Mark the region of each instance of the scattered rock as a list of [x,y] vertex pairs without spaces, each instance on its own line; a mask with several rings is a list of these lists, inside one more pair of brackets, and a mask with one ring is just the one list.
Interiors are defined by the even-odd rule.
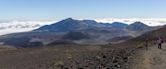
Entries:
[[[67,55],[66,59],[69,59],[67,60],[62,63],[63,62],[58,62],[61,66],[62,69],[127,69],[129,64],[128,65],[128,60],[129,62],[131,55],[132,57],[132,53],[134,53],[134,50],[132,49],[116,49],[112,50],[113,49],[109,50],[104,50],[97,52],[90,53],[92,52],[86,53],[79,53],[79,56],[78,54],[74,56],[73,54],[71,58],[71,55]],[[70,59],[70,63],[69,61]],[[54,68],[56,68],[55,66]]]

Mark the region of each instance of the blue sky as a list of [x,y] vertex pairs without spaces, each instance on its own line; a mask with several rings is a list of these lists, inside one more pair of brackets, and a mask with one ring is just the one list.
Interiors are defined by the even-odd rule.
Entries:
[[4,20],[23,19],[37,20],[48,19],[62,19],[70,17],[82,19],[86,19],[105,18],[165,18],[166,16],[166,0],[0,0],[0,20]]

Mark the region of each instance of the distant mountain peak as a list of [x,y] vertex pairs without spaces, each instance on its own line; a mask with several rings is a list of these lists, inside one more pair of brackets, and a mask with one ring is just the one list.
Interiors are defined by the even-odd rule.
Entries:
[[[133,23],[134,24],[140,25],[144,25],[149,26],[145,24],[142,22],[138,21]],[[131,25],[132,25],[132,24],[131,23]]]
[[149,26],[143,23],[138,21],[139,22],[135,22],[131,24],[126,28],[133,31],[141,31],[151,28]]
[[67,20],[76,20],[72,18],[66,18],[68,19],[64,19]]
[[76,20],[72,18],[69,18],[65,19],[59,22],[69,22],[74,21]]
[[88,28],[93,27],[94,27],[99,24],[95,21],[89,20],[76,20],[72,18],[68,18],[66,19],[65,19],[56,23],[52,24],[53,25],[44,26],[36,30],[44,31],[48,31],[61,32],[65,32],[79,30]]

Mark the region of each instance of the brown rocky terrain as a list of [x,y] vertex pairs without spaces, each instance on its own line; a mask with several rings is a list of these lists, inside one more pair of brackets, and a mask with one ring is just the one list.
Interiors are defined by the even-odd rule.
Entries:
[[134,50],[132,49],[119,49],[113,48],[106,46],[80,46],[68,45],[64,45],[62,46],[54,46],[35,48],[17,49],[10,48],[2,51],[0,53],[1,57],[0,58],[0,68],[3,69],[128,69],[129,63],[129,61],[127,60],[131,59],[132,55],[134,54]]

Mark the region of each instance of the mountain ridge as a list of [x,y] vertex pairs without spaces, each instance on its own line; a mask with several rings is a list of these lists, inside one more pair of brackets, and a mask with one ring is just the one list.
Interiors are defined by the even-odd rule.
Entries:
[[[151,31],[149,30],[142,30],[144,31],[137,30],[131,31],[126,28],[129,26],[131,26],[118,22],[116,22],[112,24],[106,23],[99,23],[93,20],[77,20],[70,18],[69,18],[52,24],[43,26],[35,30],[29,32],[21,33],[14,34],[8,35],[3,36],[3,37],[0,41],[5,42],[3,43],[18,46],[23,45],[23,47],[27,47],[30,45],[42,45],[39,43],[45,44],[43,45],[51,44],[70,43],[75,44],[73,43],[80,44],[90,44],[94,45],[99,44],[104,45],[102,44],[107,44],[111,43],[111,41],[115,42],[115,41],[119,42],[118,41],[122,42],[138,36],[146,32]],[[150,27],[144,28],[145,27],[139,27],[139,29],[147,29]],[[17,39],[18,40],[22,40],[22,41],[21,45],[19,41],[13,41]],[[137,23],[136,26],[138,25],[139,26],[140,24],[141,23]],[[7,41],[6,39],[5,37],[7,37]],[[135,24],[134,27],[135,29]],[[142,24],[140,25],[142,26]]]
[[123,23],[119,22],[107,23],[103,23],[99,22],[101,23],[94,21],[96,20],[77,20],[70,18],[66,18],[68,19],[65,19],[56,23],[50,24],[52,25],[46,25],[39,28],[34,31],[40,31],[38,30],[43,31],[41,30],[46,31],[50,31],[48,30],[56,32],[63,31],[65,32],[74,30],[79,29],[79,30],[89,28],[103,27],[108,28],[112,28],[123,29],[127,29],[133,31],[143,31],[141,30],[149,28],[151,27],[141,22],[135,22],[131,24],[128,25],[128,24]]

